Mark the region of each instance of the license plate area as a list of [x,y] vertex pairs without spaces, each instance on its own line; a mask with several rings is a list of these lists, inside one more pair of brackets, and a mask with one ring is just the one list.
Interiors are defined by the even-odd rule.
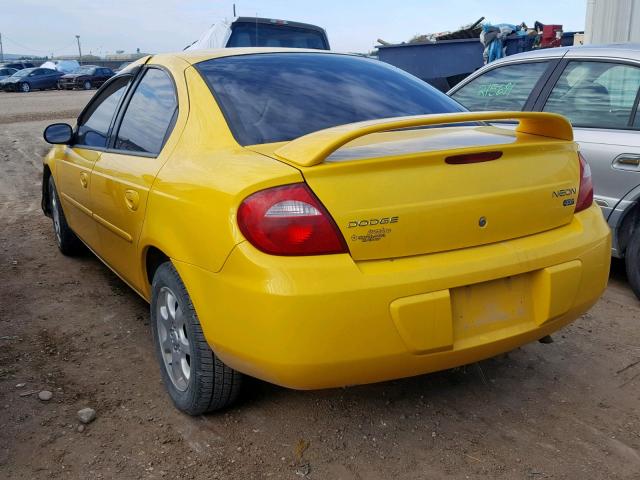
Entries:
[[532,275],[528,273],[451,289],[451,302],[454,338],[456,342],[460,340],[486,335],[501,330],[516,326],[523,326],[534,323],[533,316],[532,285]]

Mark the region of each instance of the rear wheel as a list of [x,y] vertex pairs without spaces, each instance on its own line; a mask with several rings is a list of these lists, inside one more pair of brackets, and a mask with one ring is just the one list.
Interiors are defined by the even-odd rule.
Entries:
[[197,415],[227,407],[237,398],[242,380],[242,375],[226,365],[213,353],[204,337],[196,312],[184,285],[171,262],[165,262],[155,272],[152,284],[151,317],[151,325],[157,358],[160,364],[163,381],[171,398],[178,409],[191,415]]
[[29,84],[30,83],[24,82],[20,84],[19,88],[21,92],[26,93],[30,92],[31,88]]
[[81,252],[84,248],[82,243],[71,229],[68,224],[60,203],[60,200],[52,176],[50,176],[48,181],[50,208],[52,216],[54,231],[58,248],[64,255],[73,256]]
[[631,237],[627,246],[625,261],[626,270],[629,283],[635,295],[640,299],[640,228],[637,228]]

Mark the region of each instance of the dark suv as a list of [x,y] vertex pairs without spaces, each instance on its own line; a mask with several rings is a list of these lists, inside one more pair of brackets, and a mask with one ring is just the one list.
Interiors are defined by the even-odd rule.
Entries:
[[108,79],[116,74],[109,68],[102,67],[91,65],[86,65],[81,67],[73,73],[66,74],[61,77],[58,82],[59,89],[68,89],[81,88],[87,90],[99,87]]
[[21,70],[27,68],[34,68],[35,66],[34,64],[30,62],[26,62],[18,61],[19,62],[15,62],[0,64],[0,68],[13,68],[17,70]]

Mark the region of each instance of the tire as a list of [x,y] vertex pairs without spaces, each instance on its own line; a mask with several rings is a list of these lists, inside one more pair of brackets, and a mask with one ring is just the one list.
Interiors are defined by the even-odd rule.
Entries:
[[31,87],[29,83],[25,82],[24,82],[19,85],[19,90],[24,93],[27,93],[31,91]]
[[92,87],[91,81],[87,80],[83,83],[83,89],[86,90],[90,90]]
[[626,271],[629,283],[636,297],[640,300],[640,229],[636,228],[632,234],[626,249],[625,262]]
[[204,336],[195,310],[183,282],[171,262],[164,262],[155,272],[152,284],[152,296],[150,308],[151,326],[156,354],[159,363],[164,384],[176,408],[190,415],[198,415],[227,407],[237,399],[242,381],[242,374],[225,365],[210,348]]
[[76,235],[69,226],[66,220],[52,176],[50,176],[48,182],[50,209],[53,223],[54,233],[59,250],[66,256],[74,256],[84,251],[84,246]]

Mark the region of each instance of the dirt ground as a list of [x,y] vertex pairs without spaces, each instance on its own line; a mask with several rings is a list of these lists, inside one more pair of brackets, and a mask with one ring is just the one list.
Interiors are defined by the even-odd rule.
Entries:
[[[554,335],[554,344],[533,343],[503,356],[455,370],[374,385],[322,391],[297,392],[253,380],[245,391],[240,405],[223,413],[191,418],[176,411],[164,391],[152,349],[147,305],[92,255],[67,259],[57,251],[50,222],[40,211],[41,158],[47,148],[41,134],[46,124],[75,116],[93,92],[34,92],[27,94],[0,94],[0,479],[159,479],[163,478],[296,479],[479,479],[640,479],[640,304],[629,290],[621,263],[614,262],[609,287],[597,305],[575,324]],[[83,407],[95,408],[98,418],[79,433],[76,412]],[[38,399],[41,389],[54,393],[48,402]]]

